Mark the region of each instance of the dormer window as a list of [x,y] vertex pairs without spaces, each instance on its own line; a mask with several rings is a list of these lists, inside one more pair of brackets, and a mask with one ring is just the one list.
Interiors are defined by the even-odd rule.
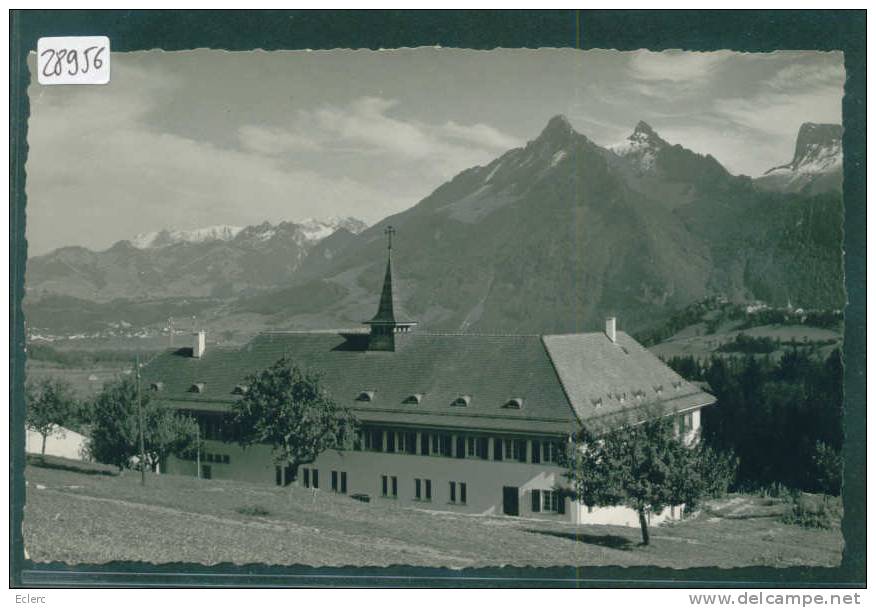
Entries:
[[519,397],[515,397],[506,402],[503,406],[504,409],[514,409],[519,410],[523,408],[523,399]]
[[248,393],[249,387],[243,384],[236,384],[232,391],[232,394],[237,395],[245,395]]
[[196,393],[203,393],[205,390],[205,383],[201,382],[197,382],[199,383],[194,383],[190,386],[189,391],[189,392]]
[[403,400],[402,404],[420,404],[424,395],[420,393],[414,393],[409,396]]
[[662,385],[658,385],[653,387],[657,395],[661,395],[663,390],[663,386]]
[[365,402],[369,402],[373,401],[375,391],[369,390],[367,391],[363,391],[358,394],[355,401]]
[[600,408],[603,404],[603,400],[600,396],[600,398],[592,399],[591,400],[592,405],[596,408]]
[[150,389],[154,392],[159,392],[163,390],[164,386],[163,382],[154,382],[150,384]]
[[456,407],[466,407],[470,404],[471,400],[471,395],[463,395],[458,397],[452,402],[451,401],[451,406]]

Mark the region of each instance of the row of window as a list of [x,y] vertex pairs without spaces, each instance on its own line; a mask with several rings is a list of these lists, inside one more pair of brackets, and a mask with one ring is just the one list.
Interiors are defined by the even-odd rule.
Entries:
[[[518,410],[523,408],[524,400],[520,397],[512,397],[502,404],[502,409],[514,409]],[[468,407],[472,400],[472,395],[460,395],[449,403],[453,407]],[[376,390],[362,390],[356,396],[354,401],[365,402],[370,402],[374,401]],[[420,404],[424,396],[424,393],[413,393],[401,400],[403,404]],[[615,400],[621,403],[625,403],[628,397],[628,393],[616,391],[607,393],[605,398]],[[206,382],[195,382],[189,386],[188,392],[200,394],[206,392]],[[234,395],[247,395],[249,388],[246,384],[236,384],[230,392]],[[634,398],[640,401],[644,400],[646,396],[646,391],[641,389],[634,389],[629,394]],[[164,382],[152,382],[149,389],[154,392],[160,392],[164,390]],[[603,397],[591,398],[591,402],[594,407],[599,408],[603,405]],[[658,396],[662,395],[664,389],[663,385],[652,385],[652,389]],[[684,383],[680,381],[671,383],[674,389],[679,390]]]
[[[486,460],[528,462],[535,464],[546,463],[558,464],[562,447],[561,442],[546,440],[533,440],[465,435],[454,435],[446,433],[389,430],[371,427],[367,427],[359,431],[353,447],[357,451],[367,451],[417,455],[425,455]],[[202,438],[206,440],[223,440],[222,431],[222,421],[220,417],[199,415],[197,418]]]
[[561,443],[554,441],[548,441],[476,436],[467,436],[424,432],[387,430],[374,428],[366,428],[360,432],[353,449],[377,452],[426,455],[487,460],[491,459],[498,461],[507,460],[533,464],[548,463],[558,464],[560,459]]
[[200,438],[206,440],[223,440],[223,422],[221,418],[217,416],[202,416],[204,415],[195,417],[199,427]]
[[[206,383],[202,382],[195,382],[189,386],[188,392],[197,393],[204,393],[206,390]],[[246,395],[249,389],[248,385],[239,384],[232,389],[231,393],[235,395]],[[160,392],[164,390],[164,383],[159,381],[150,383],[150,390],[154,392]]]
[[[536,513],[546,513],[565,514],[565,499],[557,490],[531,490],[531,512]],[[468,496],[467,482],[459,481],[448,481],[447,501],[451,504],[466,505]],[[429,502],[433,501],[433,484],[431,479],[415,478],[413,491],[414,501]],[[397,475],[380,475],[381,497],[397,499],[399,495],[399,481]],[[320,473],[318,469],[309,467],[301,467],[300,478],[302,487],[320,489]],[[332,491],[344,494],[348,491],[348,472],[332,470],[330,474]],[[276,466],[277,485],[283,484],[282,469]],[[286,483],[291,483],[291,470],[287,468]],[[205,478],[210,478],[209,466],[208,468]]]
[[[414,500],[426,502],[431,502],[433,497],[432,486],[432,480],[428,479],[414,478]],[[467,486],[466,482],[449,481],[448,499],[450,503],[465,505],[467,502]],[[398,498],[398,478],[395,476],[385,475],[381,475],[381,496],[385,498]]]
[[[502,406],[505,409],[522,409],[524,401],[522,397],[514,397],[505,402]],[[466,407],[471,403],[472,395],[461,395],[450,402],[450,406],[461,407]],[[374,400],[375,394],[375,390],[365,390],[360,392],[356,395],[355,400],[361,402],[370,402]],[[402,400],[402,404],[420,404],[424,396],[424,393],[413,393]],[[202,382],[194,382],[189,387],[188,392],[195,393],[204,393],[206,390],[206,383]],[[250,388],[244,384],[236,384],[230,394],[239,395],[246,395]],[[149,389],[154,392],[160,392],[164,390],[164,382],[152,382]]]
[[[203,462],[226,464],[230,464],[230,455],[226,454],[221,454],[206,452],[201,452],[200,457]],[[184,460],[195,461],[198,459],[198,454],[196,450],[190,450],[180,454],[179,457]]]
[[[320,485],[319,469],[303,467],[301,470],[301,485],[305,488],[319,489]],[[331,482],[331,490],[338,493],[346,494],[348,485],[347,476],[347,472],[333,470],[330,472]]]
[[[454,407],[468,407],[472,400],[472,395],[460,395],[450,402],[450,405]],[[522,409],[524,401],[522,397],[514,397],[505,402],[502,406],[505,409]],[[365,390],[358,393],[355,400],[361,402],[370,402],[374,400],[375,394],[375,390]],[[420,404],[424,396],[424,393],[413,393],[401,400],[403,404]]]

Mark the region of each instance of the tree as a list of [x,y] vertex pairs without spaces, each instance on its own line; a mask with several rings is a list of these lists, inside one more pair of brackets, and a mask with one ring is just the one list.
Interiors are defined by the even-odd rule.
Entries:
[[144,440],[146,464],[153,472],[157,470],[159,464],[167,459],[171,455],[185,454],[195,444],[198,433],[197,423],[192,417],[180,415],[173,410],[163,406],[156,402],[149,402],[148,406],[143,405],[144,429]]
[[77,408],[76,401],[70,384],[62,379],[48,377],[41,380],[37,384],[27,383],[25,395],[27,406],[25,424],[27,429],[37,432],[42,437],[41,456],[44,458],[47,438],[53,434],[73,416]]
[[685,513],[694,510],[704,497],[716,497],[724,495],[733,484],[737,475],[739,460],[732,452],[719,452],[701,440],[691,446],[685,446],[686,452],[681,454],[677,464],[672,470],[671,479],[672,489],[671,493],[677,504],[684,504]]
[[[92,457],[99,462],[115,465],[121,469],[130,467],[135,456],[139,458],[139,421],[136,382],[131,378],[123,378],[106,384],[94,400],[90,414],[91,433],[88,442],[88,450]],[[159,463],[172,454],[182,454],[194,444],[198,426],[191,417],[181,415],[162,403],[150,400],[147,392],[140,395],[144,423],[143,428],[146,466],[154,471]]]
[[[776,483],[811,492],[835,492],[839,486],[835,454],[840,454],[843,446],[843,367],[840,349],[834,349],[826,358],[799,348],[788,350],[776,362],[768,357],[712,358],[706,366],[703,375],[719,403],[702,411],[702,434],[704,442],[720,450],[732,450],[740,459],[736,488],[744,490],[767,487]],[[818,449],[818,442],[826,444]]]
[[842,455],[828,444],[818,440],[815,445],[812,457],[813,465],[814,486],[821,492],[836,496],[841,493],[843,477],[843,462]]
[[255,443],[263,443],[272,446],[275,465],[281,467],[284,484],[287,465],[291,473],[291,481],[297,479],[298,468],[302,465],[312,463],[324,450],[349,448],[352,443],[357,423],[349,409],[336,403],[322,386],[322,378],[319,373],[303,370],[284,356],[270,367],[246,378],[247,389],[243,398],[234,404],[226,426],[229,437],[245,448]]
[[649,418],[644,422],[625,421],[624,425],[606,430],[583,430],[575,441],[567,477],[573,482],[575,498],[587,506],[610,506],[623,505],[637,511],[644,546],[650,542],[647,517],[648,513],[662,511],[666,506],[695,503],[700,497],[720,490],[721,482],[710,467],[710,460],[718,457],[714,453],[698,446],[689,446],[676,436],[674,417],[649,413]]

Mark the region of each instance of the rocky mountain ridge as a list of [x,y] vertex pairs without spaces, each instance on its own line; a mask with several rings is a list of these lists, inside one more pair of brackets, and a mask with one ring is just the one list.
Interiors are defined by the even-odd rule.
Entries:
[[[118,260],[69,264],[52,268],[69,297],[95,300],[69,285],[87,285],[106,300],[144,297],[136,294],[173,294],[204,298],[198,317],[227,329],[236,325],[263,329],[351,327],[374,314],[386,257],[385,229],[390,224],[398,231],[393,243],[400,301],[424,328],[518,333],[570,332],[598,328],[604,315],[619,316],[622,327],[632,332],[660,322],[672,312],[717,293],[733,301],[759,301],[784,305],[789,300],[805,308],[841,308],[843,300],[841,195],[836,189],[822,192],[767,190],[749,177],[732,175],[713,157],[668,142],[646,123],[637,124],[626,144],[605,149],[574,129],[562,115],[550,119],[542,133],[520,148],[513,148],[486,165],[468,168],[407,210],[388,217],[358,234],[342,229],[308,247],[300,246],[302,230],[285,225],[252,227],[239,231],[231,241],[179,243],[150,252],[151,258],[165,260],[162,264],[138,266],[144,251],[119,245]],[[50,322],[71,301],[41,308],[37,297],[30,308],[32,318]],[[38,258],[27,271],[39,277],[52,276]],[[154,314],[157,324],[168,312],[160,306]],[[39,282],[49,297],[52,281]],[[123,315],[121,304],[114,304],[113,315]],[[125,257],[124,251],[137,251],[141,257]],[[96,311],[91,317],[96,324],[103,314]],[[129,286],[120,277],[133,277]]]
[[842,126],[833,124],[804,123],[799,129],[793,157],[790,162],[767,170],[763,176],[756,181],[762,189],[790,192],[805,192],[815,194],[822,192],[842,190]]

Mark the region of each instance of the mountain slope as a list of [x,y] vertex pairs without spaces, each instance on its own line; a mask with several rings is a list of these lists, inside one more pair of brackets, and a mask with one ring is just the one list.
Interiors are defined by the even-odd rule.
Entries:
[[791,162],[768,170],[756,182],[761,189],[788,192],[804,192],[808,194],[818,194],[824,192],[840,192],[842,187],[842,126],[833,124],[824,124],[804,123],[798,132],[794,156]]
[[[385,228],[392,224],[398,232],[393,242],[399,303],[425,328],[489,332],[542,333],[599,328],[604,315],[617,315],[623,328],[631,332],[655,326],[674,311],[713,294],[739,301],[759,300],[782,306],[789,300],[803,308],[840,308],[844,301],[841,248],[842,207],[839,192],[765,192],[748,177],[731,175],[716,159],[667,142],[645,123],[638,124],[625,145],[605,149],[574,130],[564,117],[553,117],[538,137],[487,164],[464,171],[412,207],[357,234],[343,229],[309,247],[300,246],[302,236],[291,226],[262,226],[243,229],[230,242],[180,243],[152,251],[161,257],[186,247],[204,247],[199,258],[184,257],[195,272],[182,272],[170,262],[149,276],[150,283],[194,290],[196,278],[211,277],[200,294],[223,297],[223,304],[199,312],[199,321],[219,327],[300,328],[349,327],[371,317],[376,309],[386,258]],[[107,280],[92,252],[71,249],[64,254],[82,259],[73,265],[83,285]],[[126,273],[141,273],[139,255],[127,258],[122,250],[114,254],[128,263]],[[55,258],[57,275],[73,275]],[[230,284],[225,293],[214,286]]]
[[835,200],[801,200],[801,196],[759,193],[748,177],[732,175],[715,159],[666,142],[642,122],[629,140],[639,144],[607,150],[574,131],[565,119],[556,116],[538,138],[482,167],[469,168],[414,207],[381,222],[361,234],[361,245],[349,249],[318,273],[325,279],[345,287],[349,295],[333,308],[337,319],[351,321],[366,318],[376,304],[385,246],[382,230],[390,224],[397,228],[396,262],[408,310],[427,326],[484,331],[569,331],[598,325],[605,314],[618,314],[626,328],[643,328],[676,308],[710,294],[725,294],[738,300],[755,299],[785,303],[788,297],[801,306],[838,306],[842,299],[840,209]]
[[[62,295],[102,302],[118,299],[151,299],[169,297],[228,297],[256,289],[272,288],[290,280],[311,248],[338,231],[350,236],[366,226],[355,218],[341,218],[327,222],[308,220],[300,224],[283,222],[275,226],[268,223],[250,227],[216,226],[189,231],[164,231],[142,234],[129,241],[120,241],[106,251],[95,252],[79,247],[66,247],[29,260],[27,272],[28,297],[36,298],[51,295]],[[341,236],[333,242],[335,249],[341,248],[346,241]]]

